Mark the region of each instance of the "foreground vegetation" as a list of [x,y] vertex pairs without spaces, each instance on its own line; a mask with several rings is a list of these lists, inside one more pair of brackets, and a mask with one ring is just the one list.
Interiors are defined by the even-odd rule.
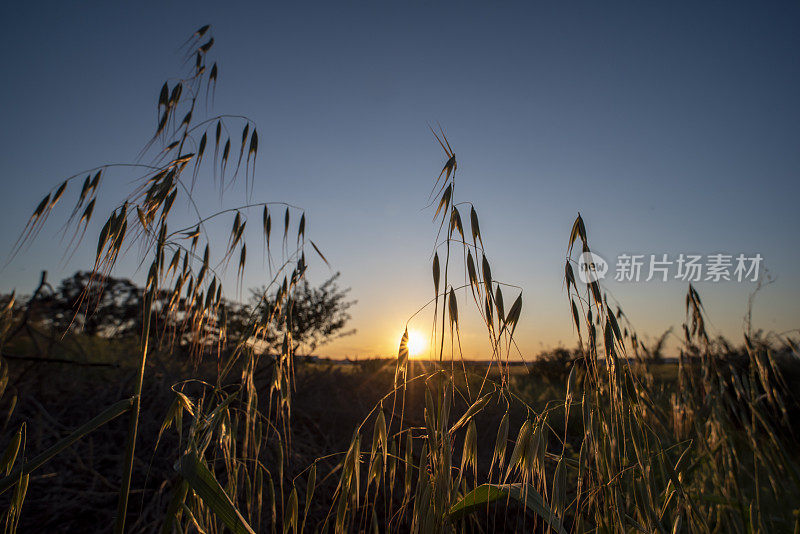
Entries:
[[[306,246],[325,261],[321,252],[306,236],[306,214],[287,204],[252,203],[182,224],[169,214],[177,201],[192,207],[193,184],[208,171],[222,188],[238,175],[249,190],[259,149],[255,125],[245,119],[222,116],[199,120],[199,103],[216,84],[218,68],[207,60],[214,41],[205,26],[189,41],[192,75],[160,91],[158,131],[147,147],[153,157],[133,191],[113,207],[99,235],[93,278],[98,283],[110,275],[120,256],[142,251],[139,261],[147,268],[139,342],[93,339],[92,365],[62,371],[63,361],[24,365],[25,359],[2,361],[3,403],[7,410],[0,488],[6,509],[5,529],[92,530],[187,532],[517,531],[772,532],[797,530],[800,475],[797,454],[797,346],[789,340],[764,340],[745,331],[743,348],[735,349],[709,338],[700,295],[689,286],[680,360],[664,373],[664,364],[653,365],[621,309],[611,306],[599,284],[576,285],[572,254],[591,250],[584,222],[579,215],[568,238],[564,280],[580,347],[559,362],[532,365],[529,373],[512,372],[513,336],[524,305],[519,288],[499,283],[493,274],[474,205],[456,201],[457,158],[443,133],[435,134],[447,159],[433,187],[437,231],[432,262],[434,363],[423,365],[409,359],[406,334],[399,342],[397,359],[347,366],[302,362],[295,353],[293,308],[306,271]],[[231,337],[221,271],[233,257],[239,277],[247,264],[253,224],[245,231],[250,218],[256,218],[274,276],[251,314],[236,325],[247,334]],[[491,367],[468,365],[459,355],[460,328],[470,300],[485,324]],[[108,165],[88,173],[68,220],[79,238],[101,206],[95,206]],[[77,177],[64,181],[45,196],[23,232],[20,247],[35,236]],[[4,355],[29,319],[8,298],[2,320]],[[229,240],[221,248],[208,241],[207,226],[232,218]],[[280,253],[270,248],[273,214],[279,213]],[[241,138],[227,133],[232,122],[242,127]],[[77,307],[92,305],[88,290]],[[274,347],[274,352],[258,350],[262,342]]]

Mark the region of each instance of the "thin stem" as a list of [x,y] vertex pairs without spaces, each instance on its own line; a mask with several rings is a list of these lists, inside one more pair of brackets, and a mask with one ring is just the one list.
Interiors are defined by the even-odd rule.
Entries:
[[137,435],[144,375],[148,350],[148,345],[150,329],[151,311],[153,300],[153,288],[148,293],[147,300],[144,307],[145,313],[143,333],[142,352],[138,377],[134,394],[123,466],[122,481],[120,488],[116,520],[114,530],[114,534],[124,534],[132,472],[134,455]]

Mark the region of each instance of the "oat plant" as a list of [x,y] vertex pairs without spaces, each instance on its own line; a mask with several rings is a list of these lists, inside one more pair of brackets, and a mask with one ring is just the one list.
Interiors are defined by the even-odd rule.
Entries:
[[[222,380],[233,367],[235,361],[248,353],[245,375],[252,372],[258,358],[257,343],[267,325],[259,324],[255,313],[245,344],[232,351],[226,350],[227,328],[223,288],[226,269],[232,260],[239,281],[247,264],[248,224],[254,212],[261,245],[265,247],[273,279],[268,289],[280,288],[270,314],[286,318],[294,288],[305,273],[306,216],[301,209],[282,202],[251,202],[259,140],[256,124],[244,116],[207,114],[218,81],[218,66],[209,56],[215,42],[209,26],[202,26],[184,45],[185,61],[191,66],[185,76],[164,83],[158,95],[156,129],[135,163],[104,165],[69,177],[45,195],[27,223],[12,253],[19,254],[37,235],[73,189],[78,196],[65,218],[65,227],[73,232],[69,246],[76,248],[95,219],[105,219],[98,238],[92,273],[95,285],[110,274],[122,257],[143,267],[147,273],[144,291],[143,322],[137,377],[131,399],[122,400],[70,437],[73,441],[124,412],[129,412],[130,422],[125,448],[115,528],[117,534],[125,531],[140,413],[142,389],[150,344],[189,341],[194,357],[234,355],[220,363]],[[208,419],[194,421],[188,448],[180,459],[178,469],[186,483],[214,514],[235,530],[252,531],[213,478],[202,457],[211,435],[234,398],[241,397],[251,411],[256,406],[252,380],[242,379],[242,391],[232,394],[219,383],[210,389],[205,401],[220,401]],[[243,182],[247,203],[206,215],[198,208],[193,192],[218,188],[221,197],[234,181]],[[290,411],[291,343],[288,339],[276,367],[275,389],[279,394],[281,434],[286,432]],[[44,462],[35,460],[8,474],[17,450],[12,446],[8,453],[6,478],[0,481],[1,488],[17,487],[8,520],[12,523],[23,498],[28,474]],[[102,199],[101,194],[118,169],[132,169],[140,173],[132,187],[119,201]],[[174,419],[184,410],[199,417],[203,410],[177,389],[179,404],[170,411]],[[262,431],[259,423],[251,412],[245,428],[244,450],[252,453],[252,434]],[[214,225],[229,225],[229,241],[222,248],[209,239]],[[269,248],[272,233],[284,234],[280,257],[275,258]],[[69,438],[44,455],[46,461],[70,444]],[[89,312],[93,307],[88,289],[79,305]],[[161,331],[156,331],[156,316],[170,317]],[[188,220],[176,212],[179,205],[195,215]],[[291,222],[296,220],[296,240],[289,239]],[[273,215],[281,222],[273,233]]]

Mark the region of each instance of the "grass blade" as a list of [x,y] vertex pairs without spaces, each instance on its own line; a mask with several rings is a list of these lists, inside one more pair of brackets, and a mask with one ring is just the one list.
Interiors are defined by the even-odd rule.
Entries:
[[566,531],[558,517],[552,512],[539,493],[533,487],[517,483],[515,484],[484,484],[475,488],[449,509],[449,516],[451,520],[459,519],[482,508],[493,502],[503,499],[513,498],[521,503],[528,509],[539,516],[546,522],[559,534],[566,534]]
[[178,463],[177,470],[195,492],[223,523],[235,534],[256,534],[235,506],[220,484],[194,451],[190,451],[182,456]]
[[71,445],[100,427],[126,412],[133,406],[133,398],[119,401],[74,431],[69,435],[30,461],[15,469],[7,476],[0,480],[0,493],[4,492],[15,484],[20,479],[20,470],[24,476],[37,469]]

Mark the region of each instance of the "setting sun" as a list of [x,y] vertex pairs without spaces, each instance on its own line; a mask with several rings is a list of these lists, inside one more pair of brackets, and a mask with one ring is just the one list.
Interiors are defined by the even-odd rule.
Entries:
[[427,347],[427,343],[426,339],[424,335],[418,331],[414,330],[410,330],[408,334],[408,344],[409,354],[412,358],[421,355],[425,351]]

